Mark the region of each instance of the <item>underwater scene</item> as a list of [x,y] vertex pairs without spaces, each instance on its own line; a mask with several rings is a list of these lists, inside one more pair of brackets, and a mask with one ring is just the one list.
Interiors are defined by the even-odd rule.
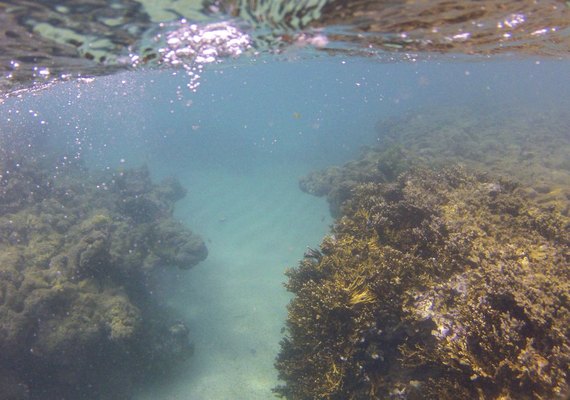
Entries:
[[522,399],[570,399],[570,4],[566,1],[480,1],[200,0],[26,1],[0,2],[0,400],[207,400]]

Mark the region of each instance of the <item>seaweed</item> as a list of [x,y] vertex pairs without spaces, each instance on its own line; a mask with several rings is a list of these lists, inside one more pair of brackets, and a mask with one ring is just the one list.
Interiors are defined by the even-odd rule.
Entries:
[[453,164],[461,164],[473,169],[508,177],[521,183],[520,191],[524,196],[545,207],[552,207],[566,216],[570,216],[570,172],[567,167],[570,150],[570,137],[568,133],[568,117],[562,108],[553,107],[546,109],[529,108],[524,106],[492,108],[488,106],[472,107],[438,107],[432,106],[376,123],[377,145],[365,148],[357,160],[350,161],[341,167],[334,166],[312,173],[300,180],[301,189],[313,195],[327,196],[333,215],[338,216],[343,202],[348,199],[355,185],[370,182],[384,182],[395,179],[398,175],[413,166],[442,167]]
[[448,399],[454,398],[509,399],[564,398],[570,394],[570,267],[570,219],[555,210],[542,208],[522,194],[520,185],[488,173],[475,172],[459,166],[435,167],[416,166],[400,174],[352,183],[330,234],[323,239],[319,249],[307,254],[297,268],[288,270],[286,288],[295,295],[288,307],[286,331],[276,363],[282,385],[274,389],[276,394],[291,399]]
[[159,184],[151,182],[148,168],[92,173],[79,163],[55,170],[32,159],[16,160],[0,159],[3,175],[0,179],[0,373],[0,392],[12,399],[89,399],[93,398],[122,399],[129,397],[134,384],[144,377],[159,370],[167,371],[192,354],[189,328],[151,294],[156,274],[169,268],[189,269],[207,257],[207,249],[202,239],[173,218],[174,203],[185,195],[185,191],[177,181],[169,179]]

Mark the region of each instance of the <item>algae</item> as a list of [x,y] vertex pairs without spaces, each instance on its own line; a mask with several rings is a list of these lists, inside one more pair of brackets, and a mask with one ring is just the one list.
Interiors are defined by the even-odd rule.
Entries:
[[[324,238],[319,249],[309,251],[297,268],[288,270],[286,288],[295,295],[288,307],[286,331],[276,363],[283,384],[274,390],[278,395],[291,399],[447,399],[457,398],[502,399],[523,399],[566,398],[570,393],[570,267],[570,218],[552,209],[545,210],[524,195],[518,183],[483,172],[474,172],[462,167],[412,167],[392,179],[376,169],[377,165],[392,165],[394,170],[403,164],[389,154],[367,171],[372,179],[351,182],[330,235]],[[335,169],[336,176],[354,176],[359,172],[349,164],[348,171]]]
[[378,145],[366,147],[358,159],[348,162],[342,167],[334,166],[312,173],[300,180],[301,189],[313,195],[327,196],[333,215],[339,215],[340,207],[356,184],[391,179],[412,166],[442,167],[457,163],[479,170],[510,178],[522,184],[520,190],[525,196],[546,207],[552,207],[570,217],[570,172],[567,167],[570,151],[569,121],[564,106],[557,105],[544,109],[530,108],[525,106],[492,108],[485,106],[462,107],[458,106],[440,108],[432,106],[417,110],[401,116],[379,121],[376,125],[374,142]]
[[0,370],[4,377],[0,382],[0,393],[9,393],[11,399],[121,399],[128,398],[135,383],[156,370],[168,371],[192,353],[189,329],[151,294],[155,272],[175,267],[188,269],[206,258],[208,252],[202,239],[173,218],[174,203],[185,195],[185,191],[177,181],[169,179],[159,184],[152,183],[147,167],[130,170],[91,173],[81,164],[59,169],[54,175],[47,156],[42,163],[32,159],[15,160],[5,157],[0,160],[0,169],[4,173],[0,181]]

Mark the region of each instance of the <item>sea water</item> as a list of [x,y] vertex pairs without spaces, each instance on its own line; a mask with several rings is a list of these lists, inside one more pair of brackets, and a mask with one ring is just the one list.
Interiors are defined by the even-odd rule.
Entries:
[[[244,63],[227,62],[204,70],[199,91],[185,90],[188,77],[181,71],[136,71],[80,82],[65,83],[31,96],[9,99],[1,106],[0,127],[17,140],[29,141],[29,147],[45,146],[84,160],[90,168],[114,170],[147,165],[154,179],[175,176],[189,192],[176,206],[175,217],[204,237],[209,251],[208,258],[193,269],[165,278],[156,295],[179,313],[188,324],[196,353],[173,373],[136,389],[136,400],[210,399],[268,399],[278,382],[273,363],[279,347],[290,297],[282,286],[284,269],[295,266],[308,246],[316,248],[332,222],[326,201],[301,192],[297,180],[310,171],[332,165],[339,165],[356,157],[363,146],[371,146],[383,140],[377,124],[412,113],[461,107],[473,110],[484,126],[487,116],[484,109],[519,108],[537,112],[570,109],[570,63],[531,57],[502,57],[472,60],[448,58],[396,63],[379,63],[361,57],[323,56],[318,58],[291,60],[265,58]],[[561,122],[570,128],[570,113],[567,120]]]

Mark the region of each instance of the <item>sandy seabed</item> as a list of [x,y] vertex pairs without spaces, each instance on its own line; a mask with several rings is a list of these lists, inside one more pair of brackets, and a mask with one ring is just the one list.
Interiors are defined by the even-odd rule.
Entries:
[[166,296],[170,305],[183,315],[190,327],[195,349],[194,355],[172,375],[166,379],[143,388],[135,398],[139,400],[232,399],[266,399],[274,397],[271,390],[278,382],[273,362],[279,350],[279,344],[286,315],[286,306],[290,297],[283,287],[284,271],[287,267],[294,267],[308,246],[317,247],[331,222],[326,201],[303,193],[298,187],[298,178],[309,171],[310,167],[278,164],[244,172],[223,168],[187,169],[187,176],[177,176],[189,191],[187,197],[178,204],[176,214],[182,221],[204,237],[209,250],[208,258],[188,273],[180,274],[179,280]]

